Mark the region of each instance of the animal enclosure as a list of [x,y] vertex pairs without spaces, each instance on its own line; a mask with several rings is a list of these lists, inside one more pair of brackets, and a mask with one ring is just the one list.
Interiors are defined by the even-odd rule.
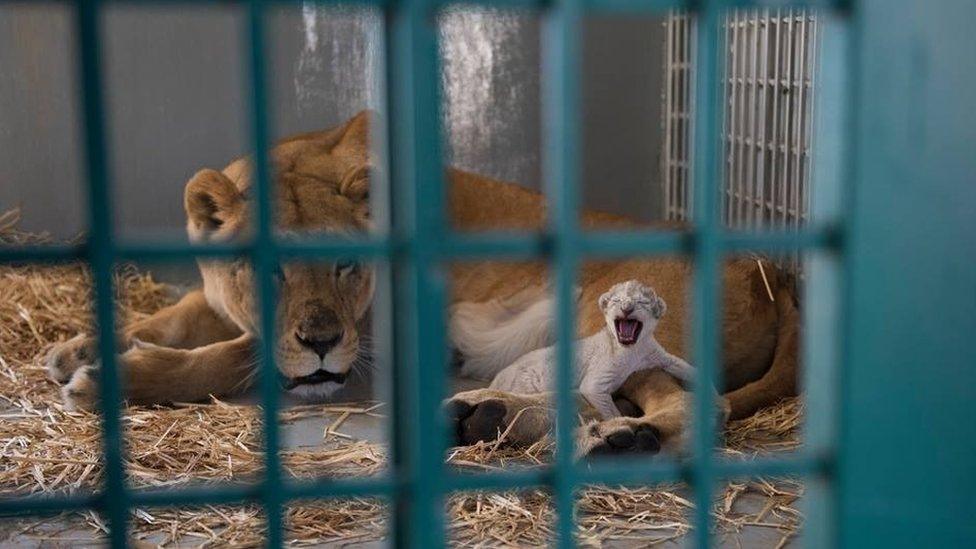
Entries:
[[[949,144],[974,141],[973,127],[952,120],[966,108],[962,84],[938,99],[926,101],[927,79],[962,74],[963,85],[976,82],[976,67],[946,67],[919,51],[963,50],[973,40],[955,24],[974,9],[913,8],[908,0],[789,1],[795,12],[759,1],[699,2],[626,0],[465,2],[537,10],[543,23],[543,174],[551,216],[542,234],[463,234],[451,231],[445,212],[438,34],[431,20],[442,2],[366,2],[383,12],[386,127],[380,132],[386,177],[372,183],[392,222],[386,235],[280,240],[273,229],[265,25],[272,2],[243,1],[249,107],[248,128],[255,169],[255,235],[249,243],[224,245],[120,239],[117,233],[105,121],[102,1],[71,1],[77,38],[89,237],[77,244],[0,247],[0,263],[84,261],[90,265],[95,291],[105,472],[101,490],[88,495],[0,497],[0,516],[91,509],[102,514],[112,548],[130,545],[127,527],[132,509],[245,502],[260,504],[266,517],[265,545],[286,545],[283,517],[286,506],[298,500],[377,496],[390,501],[392,542],[399,546],[438,547],[446,545],[444,498],[455,491],[545,488],[552,493],[555,511],[554,538],[560,548],[577,544],[575,500],[584,486],[684,481],[692,488],[695,547],[714,547],[712,505],[719,480],[786,475],[807,482],[804,544],[819,547],[906,543],[913,525],[929,525],[932,544],[962,545],[975,539],[965,503],[972,479],[973,429],[956,425],[971,411],[972,394],[917,376],[919,362],[938,375],[950,372],[971,388],[976,371],[956,367],[972,358],[972,349],[934,318],[949,318],[959,330],[976,329],[976,313],[957,302],[971,290],[976,273],[971,261],[946,262],[973,241],[969,215],[972,156]],[[256,270],[262,334],[275,333],[275,270],[282,261],[360,258],[391,265],[394,386],[390,417],[391,467],[379,477],[294,482],[283,474],[274,340],[264,336],[259,347],[263,469],[260,482],[182,489],[135,489],[125,482],[120,380],[115,352],[115,266],[120,260],[181,260],[197,257],[246,258]],[[573,459],[577,404],[572,394],[575,275],[584,259],[638,256],[687,256],[693,264],[693,362],[697,367],[689,457],[583,463]],[[554,463],[543,468],[460,474],[444,465],[448,430],[440,407],[447,388],[444,265],[458,259],[544,259],[551,267],[557,310],[558,368]],[[580,22],[590,13],[660,14],[687,9],[695,16],[673,13],[667,20],[667,73],[663,185],[667,217],[691,222],[688,231],[587,232],[580,229]],[[745,460],[715,454],[717,424],[711,389],[719,377],[721,265],[727,256],[749,252],[802,254],[810,258],[804,297],[806,418],[804,446],[794,452]],[[895,117],[910,103],[886,82],[879,60],[891,55],[926,66],[918,82],[900,84],[940,122]],[[941,221],[920,236],[897,222],[916,208]],[[899,137],[915,129],[942,147],[923,147]],[[922,180],[947,200],[922,205]],[[925,451],[938,445],[945,460],[934,471]],[[876,247],[906,250],[913,261],[878,252]],[[914,507],[911,502],[928,488],[939,496]],[[917,408],[924,405],[931,418],[921,424]],[[911,511],[893,511],[885,496]],[[923,298],[904,288],[930,288]],[[877,134],[890,123],[896,137]],[[921,441],[905,445],[906,430]]]

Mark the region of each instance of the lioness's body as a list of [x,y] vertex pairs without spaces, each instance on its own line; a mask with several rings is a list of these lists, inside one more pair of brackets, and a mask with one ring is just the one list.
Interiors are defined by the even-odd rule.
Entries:
[[[239,267],[232,269],[205,262],[200,264],[206,292],[192,292],[180,302],[126,328],[121,339],[126,347],[142,340],[121,356],[124,384],[129,401],[144,403],[196,400],[246,389],[254,370],[251,358],[256,320],[249,275]],[[723,368],[732,416],[743,416],[796,390],[797,320],[788,288],[774,270],[766,269],[777,302],[770,301],[754,260],[729,261],[723,272]],[[276,171],[279,224],[291,229],[359,233],[367,228],[367,116],[359,115],[341,128],[297,136],[278,145],[271,153]],[[323,357],[319,367],[332,371],[350,367],[359,351],[359,336],[371,294],[371,280],[344,281],[338,274],[326,280],[326,271],[308,270],[292,277],[279,305],[283,335],[279,345],[281,369],[289,378],[309,375],[308,352],[295,344],[290,329],[304,320],[301,304],[313,294],[334,319],[340,342]],[[579,334],[586,337],[602,328],[604,319],[596,304],[598,296],[615,283],[633,278],[655,288],[671,307],[655,334],[663,346],[676,355],[687,357],[688,302],[692,271],[688,261],[676,259],[634,260],[585,263],[580,270]],[[545,216],[542,196],[514,185],[455,170],[448,170],[450,216],[459,230],[541,228]],[[252,177],[245,160],[231,163],[222,173],[202,171],[187,184],[188,231],[194,241],[217,241],[241,234],[249,223],[246,205]],[[674,379],[657,371],[633,375],[620,392],[644,411],[643,418],[617,418],[589,430],[581,444],[602,445],[601,437],[648,422],[667,440],[684,431],[686,396]],[[544,262],[518,263],[458,263],[451,270],[452,301],[474,303],[510,297],[528,289],[542,291],[548,284]],[[502,420],[509,421],[521,410],[543,402],[546,396],[517,396],[482,390],[457,395],[467,408],[457,418],[463,441],[492,428],[479,413],[502,404]],[[91,363],[90,342],[77,340],[52,351],[50,363],[55,376],[68,381],[64,398],[78,405],[92,405],[94,377],[76,369]],[[615,215],[586,212],[581,220],[585,227],[631,227],[634,223]],[[540,416],[512,435],[528,440],[547,428],[545,416]],[[314,329],[328,331],[331,327],[318,325]]]

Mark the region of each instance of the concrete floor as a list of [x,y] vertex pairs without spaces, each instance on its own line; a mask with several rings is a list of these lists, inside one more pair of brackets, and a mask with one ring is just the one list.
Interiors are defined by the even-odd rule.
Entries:
[[[21,549],[75,547],[96,547],[100,546],[82,517],[76,513],[43,517],[21,517],[0,519],[0,547]],[[323,430],[335,420],[329,417],[312,417],[281,426],[282,448],[307,448],[321,445]],[[783,534],[775,528],[747,526],[737,535],[722,534],[716,541],[718,547],[729,548],[776,547],[781,541]],[[352,414],[341,426],[340,431],[358,440],[386,442],[388,425],[385,420],[360,414]],[[338,401],[376,400],[376,391],[361,382],[347,388],[337,395]],[[733,507],[736,512],[755,513],[762,509],[767,500],[759,495],[746,494],[740,497]],[[639,541],[615,541],[604,545],[608,547],[633,548],[646,546]],[[675,548],[690,546],[692,541],[688,535],[676,540],[667,542],[660,546]],[[384,541],[377,542],[346,544],[341,546],[364,547],[383,547],[388,544]],[[479,386],[476,382],[460,381],[456,388],[473,388]],[[241,397],[240,402],[256,402],[256,397]],[[284,398],[282,404],[287,406],[301,403]],[[796,545],[796,539],[791,539],[782,547],[792,547]]]

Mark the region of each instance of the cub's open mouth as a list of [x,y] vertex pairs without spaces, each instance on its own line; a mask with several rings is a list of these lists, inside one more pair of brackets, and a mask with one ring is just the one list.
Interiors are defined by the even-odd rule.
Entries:
[[286,390],[290,390],[302,385],[313,385],[327,382],[331,382],[339,384],[344,384],[347,377],[345,373],[334,373],[323,369],[319,369],[311,374],[294,378],[287,378],[283,380],[283,385]]
[[637,319],[629,318],[618,318],[614,320],[618,342],[622,345],[630,345],[636,343],[642,329],[643,323]]

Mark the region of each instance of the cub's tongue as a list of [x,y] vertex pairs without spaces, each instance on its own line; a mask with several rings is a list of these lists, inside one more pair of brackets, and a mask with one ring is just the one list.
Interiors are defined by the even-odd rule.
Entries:
[[623,344],[630,344],[635,342],[637,338],[641,324],[638,320],[626,318],[628,319],[616,319],[615,323],[618,341]]

